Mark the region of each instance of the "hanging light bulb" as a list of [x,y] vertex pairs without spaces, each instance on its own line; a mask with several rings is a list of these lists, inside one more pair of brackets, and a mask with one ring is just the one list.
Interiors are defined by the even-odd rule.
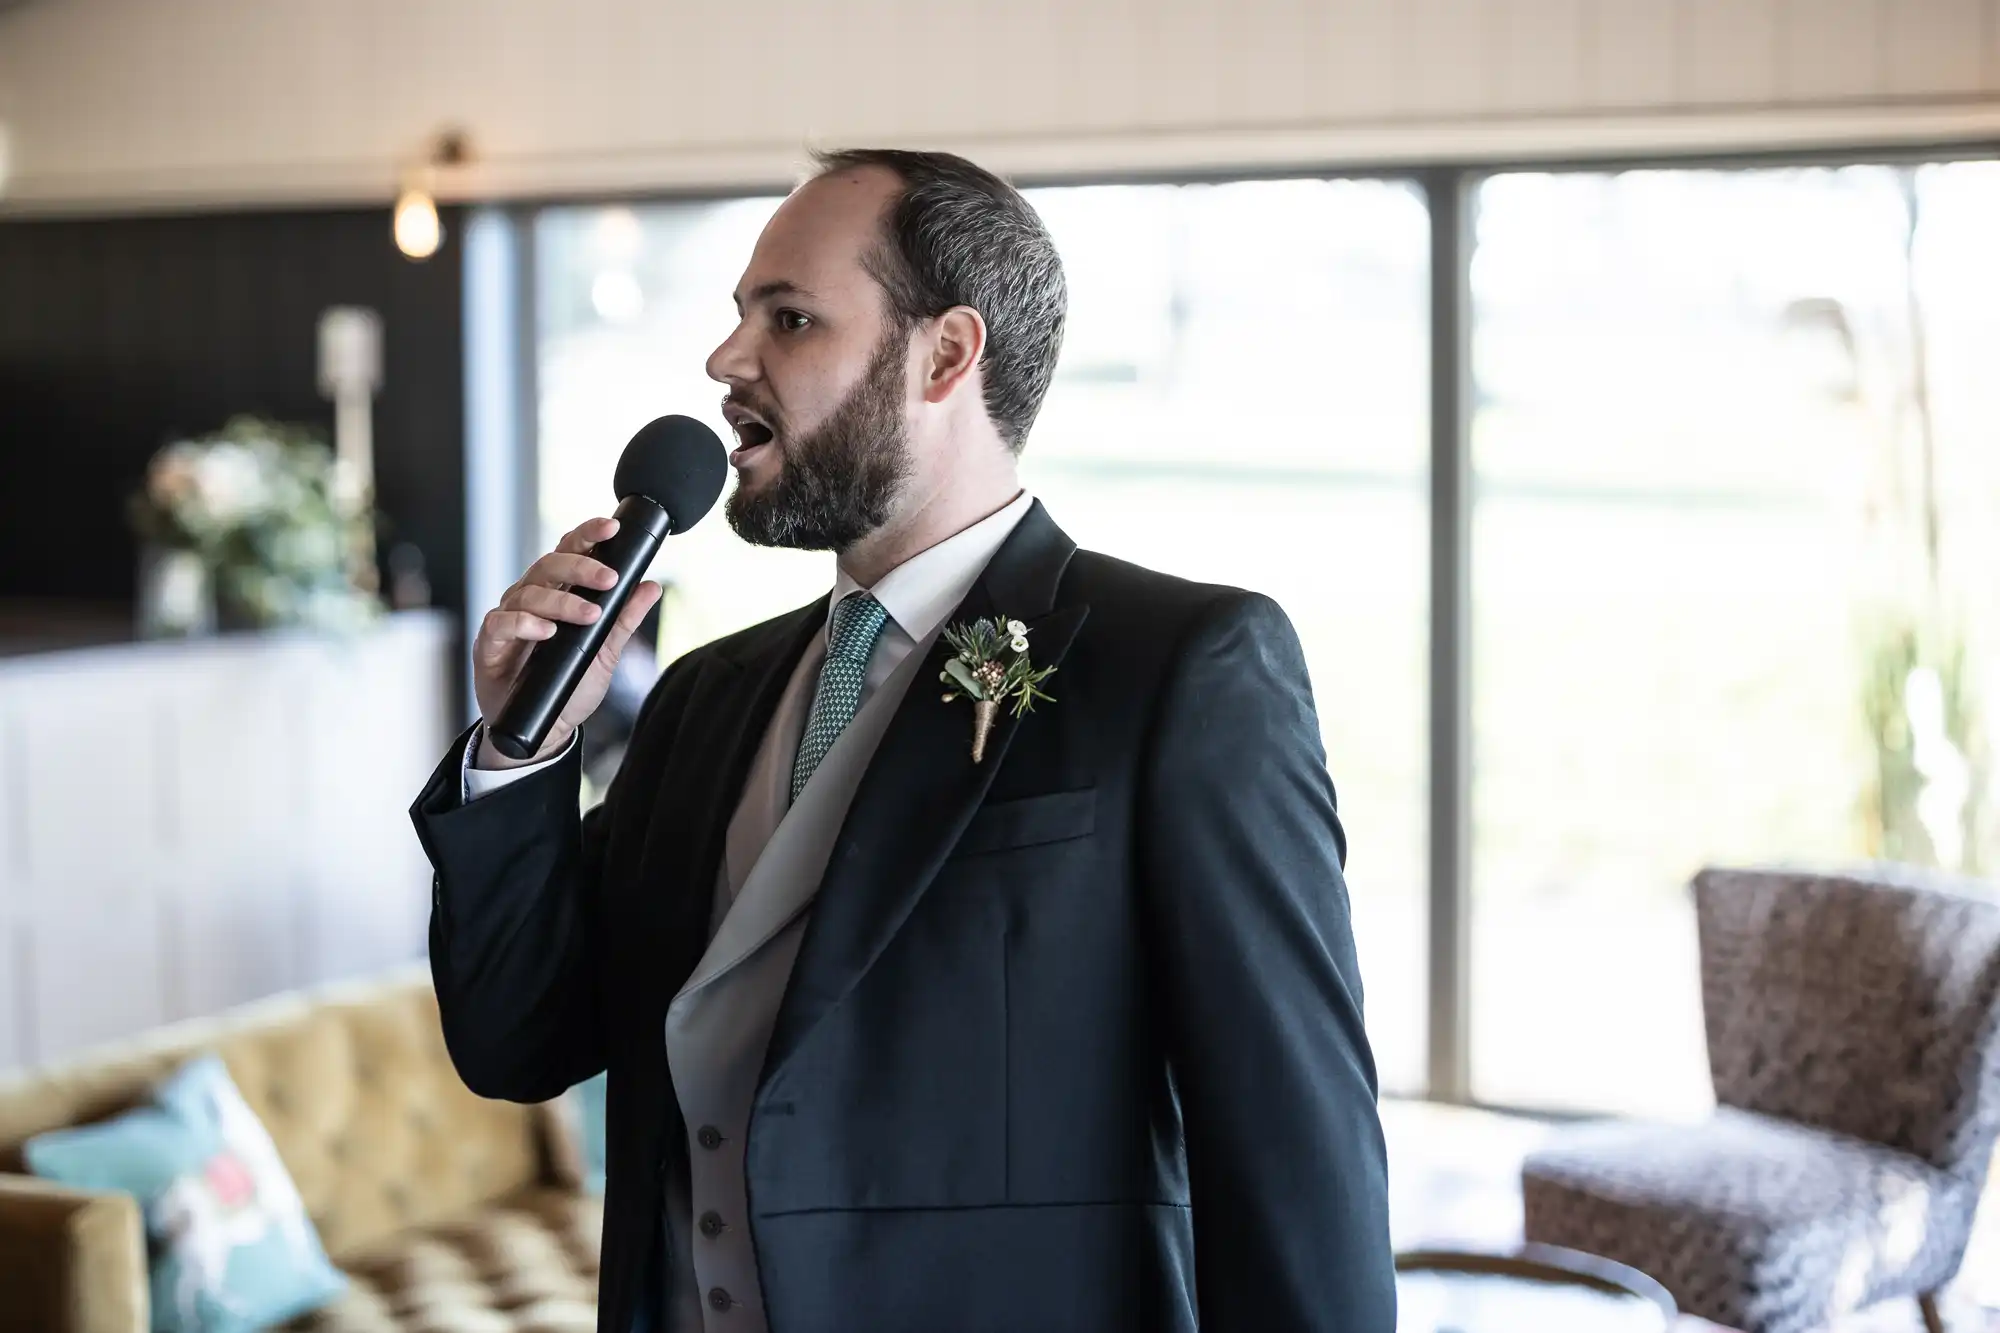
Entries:
[[429,145],[423,163],[405,172],[393,212],[393,232],[398,249],[412,260],[424,260],[436,253],[443,241],[443,232],[435,201],[438,169],[463,166],[469,159],[469,145],[465,131],[453,128],[438,132]]
[[432,194],[422,184],[410,183],[405,185],[396,203],[393,218],[393,228],[396,244],[404,255],[415,260],[427,259],[437,251],[441,242],[441,225]]

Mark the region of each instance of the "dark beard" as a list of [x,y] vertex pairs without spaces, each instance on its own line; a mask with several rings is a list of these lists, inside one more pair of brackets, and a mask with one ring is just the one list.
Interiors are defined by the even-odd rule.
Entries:
[[816,430],[783,443],[779,472],[763,491],[750,495],[739,485],[725,505],[728,522],[741,538],[755,545],[808,550],[846,551],[886,523],[910,473],[909,441],[904,411],[904,362],[907,339],[892,329],[875,351],[859,382]]

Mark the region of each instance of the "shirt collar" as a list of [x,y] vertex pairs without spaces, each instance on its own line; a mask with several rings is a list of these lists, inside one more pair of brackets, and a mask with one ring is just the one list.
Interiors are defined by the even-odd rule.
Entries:
[[[869,591],[892,619],[913,641],[921,642],[940,626],[953,609],[964,600],[990,560],[1032,506],[1035,498],[1025,489],[1004,508],[910,558],[886,573]],[[843,570],[828,600],[828,614],[846,596],[862,588]]]

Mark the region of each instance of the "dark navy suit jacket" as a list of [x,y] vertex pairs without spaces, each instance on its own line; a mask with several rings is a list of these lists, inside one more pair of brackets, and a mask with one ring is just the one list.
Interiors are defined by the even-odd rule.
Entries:
[[[970,707],[917,680],[882,740],[832,854],[767,1055],[747,1143],[748,1191],[767,1316],[775,1333],[1102,1333],[1147,1331],[1393,1333],[1395,1308],[1383,1145],[1343,873],[1345,848],[1304,662],[1290,622],[1268,598],[1166,577],[1075,548],[1038,503],[999,551],[953,620],[998,613],[1026,620],[1054,702],[999,722],[981,765],[969,760]],[[770,714],[825,611],[821,602],[707,646],[674,663],[654,689],[607,801],[579,820],[576,758],[463,805],[455,747],[412,809],[437,873],[431,959],[450,1053],[469,1087],[483,1095],[533,1102],[610,1068],[600,1330],[622,1333],[656,1300],[663,1185],[688,1151],[662,1041],[666,1005],[701,956],[724,831]]]

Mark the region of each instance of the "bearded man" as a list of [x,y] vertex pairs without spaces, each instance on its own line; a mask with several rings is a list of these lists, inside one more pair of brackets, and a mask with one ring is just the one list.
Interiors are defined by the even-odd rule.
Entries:
[[[485,1096],[538,1102],[608,1068],[608,1157],[599,1323],[604,1333],[1114,1333],[1118,1330],[1391,1332],[1395,1323],[1383,1145],[1343,873],[1345,845],[1299,641],[1278,606],[1255,594],[1171,578],[1077,548],[1017,479],[1017,462],[1056,369],[1067,300],[1062,267],[1047,230],[1023,196],[993,174],[948,154],[871,150],[827,154],[764,229],[735,295],[740,323],[707,363],[737,437],[728,521],[749,542],[835,553],[830,596],[679,658],[654,687],[606,800],[579,818],[576,728],[598,704],[622,646],[659,595],[638,590],[538,756],[516,765],[473,729],[454,746],[411,811],[437,872],[430,955],[448,1047],[465,1083]],[[478,705],[494,717],[534,643],[596,611],[571,591],[613,582],[588,552],[616,526],[597,518],[534,564],[485,619],[472,648]]]

